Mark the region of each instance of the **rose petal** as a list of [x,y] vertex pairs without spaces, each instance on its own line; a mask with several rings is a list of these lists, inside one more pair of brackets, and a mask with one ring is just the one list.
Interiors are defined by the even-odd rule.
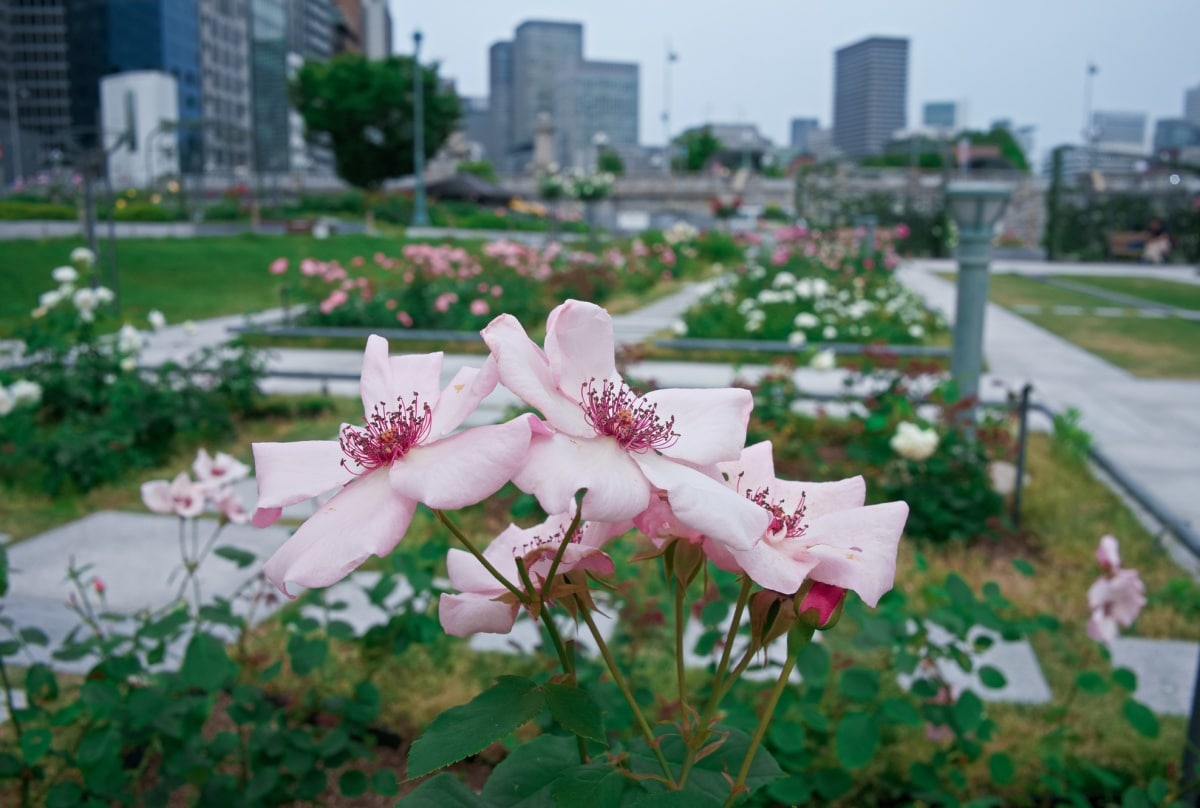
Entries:
[[482,368],[465,367],[460,369],[447,387],[442,391],[434,412],[430,432],[430,439],[435,440],[448,434],[458,427],[468,415],[476,409],[481,401],[493,391],[499,380],[495,359],[489,355]]
[[666,456],[697,465],[708,465],[723,461],[737,460],[741,453],[746,439],[746,428],[753,401],[751,393],[745,389],[723,388],[719,389],[666,389],[653,391],[644,395],[643,400],[656,404],[661,418],[675,417],[675,431],[680,435],[676,443],[662,452]]
[[393,549],[406,532],[415,511],[416,502],[397,496],[391,489],[387,474],[376,471],[360,477],[348,485],[297,530],[266,563],[263,573],[287,595],[286,583],[291,582],[307,587],[324,587],[339,581],[371,555],[382,556]]
[[652,453],[634,455],[639,467],[654,486],[667,492],[672,511],[683,524],[733,548],[748,549],[761,538],[770,521],[770,516],[765,510],[700,471]]
[[802,542],[810,545],[805,552],[820,561],[809,575],[814,580],[855,591],[869,607],[877,606],[880,597],[893,587],[898,545],[908,513],[908,505],[903,502],[892,502],[829,514],[809,525]]
[[457,509],[478,503],[500,489],[526,463],[531,435],[530,416],[523,416],[499,425],[477,427],[429,444],[414,447],[403,457],[393,463],[390,472],[392,486],[398,493],[437,509]]
[[441,594],[439,601],[439,620],[447,634],[460,637],[468,637],[476,633],[506,634],[511,631],[516,619],[519,608],[517,604],[496,600],[483,595],[467,594]]
[[612,317],[604,309],[594,304],[575,300],[569,300],[554,309],[548,317],[545,344],[545,352],[561,390],[573,397],[579,394],[584,384],[606,380],[620,381],[615,366],[615,350]]
[[354,475],[341,465],[344,454],[338,441],[300,441],[288,443],[256,443],[252,445],[255,462],[255,472],[259,494],[257,509],[263,511],[280,508],[306,500],[343,485],[354,479]]
[[807,555],[796,557],[789,554],[767,540],[762,540],[747,551],[729,550],[730,554],[741,569],[756,583],[764,588],[785,594],[793,594],[798,591],[813,569],[819,563],[818,559]]
[[519,322],[510,315],[500,315],[481,332],[496,361],[501,383],[535,409],[558,430],[580,437],[592,437],[595,433],[584,418],[578,397],[578,391],[571,391],[572,399],[559,389],[545,355],[528,337]]
[[613,440],[608,438],[580,439],[561,434],[536,439],[531,442],[528,462],[512,479],[521,490],[534,494],[543,508],[550,513],[561,513],[574,510],[574,496],[580,489],[588,489],[582,504],[582,515],[584,519],[612,522],[631,519],[646,508],[650,497],[650,485],[630,456]]
[[[462,592],[489,593],[496,595],[508,590],[469,552],[452,547],[448,552],[446,560],[448,576],[452,587]],[[503,542],[505,538],[524,533],[521,528],[511,524],[484,552],[485,558],[514,585],[518,585],[518,572],[513,554],[510,550],[502,553],[491,551],[498,542]]]
[[149,510],[156,513],[165,514],[174,514],[174,503],[170,483],[163,480],[145,482],[141,487],[141,494],[143,502]]

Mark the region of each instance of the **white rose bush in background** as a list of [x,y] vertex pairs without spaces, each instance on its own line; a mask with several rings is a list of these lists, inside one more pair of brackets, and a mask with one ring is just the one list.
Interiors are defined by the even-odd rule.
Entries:
[[[871,607],[893,586],[897,547],[909,509],[902,501],[866,506],[862,477],[825,484],[777,479],[768,442],[744,447],[753,397],[743,389],[661,390],[639,393],[616,372],[612,318],[600,307],[571,299],[550,313],[542,347],[533,342],[516,319],[502,314],[482,331],[490,354],[479,369],[465,369],[440,390],[441,354],[390,357],[384,340],[372,336],[364,358],[362,385],[365,426],[344,426],[338,441],[254,444],[260,496],[253,523],[270,525],[287,505],[333,490],[337,492],[267,561],[266,574],[278,586],[329,586],[370,556],[386,554],[402,540],[418,503],[428,506],[460,543],[446,559],[452,591],[440,596],[440,622],[449,634],[508,633],[524,611],[544,630],[562,672],[548,683],[507,675],[471,701],[438,716],[410,749],[407,776],[424,776],[473,754],[547,710],[565,734],[519,748],[504,763],[510,770],[550,744],[563,744],[573,758],[565,770],[542,771],[540,781],[571,789],[604,779],[613,804],[662,791],[682,791],[709,802],[734,802],[780,773],[762,743],[794,664],[817,630],[833,628],[849,591]],[[605,580],[619,565],[638,564],[644,576],[660,568],[674,599],[678,702],[669,721],[648,716],[632,694],[631,672],[618,665],[594,617],[608,599]],[[740,588],[705,703],[691,703],[684,661],[683,623],[712,566],[738,576]],[[576,647],[560,634],[563,617],[585,625],[641,736],[611,747],[602,710],[577,677]],[[447,512],[481,501],[510,481],[536,499],[549,518],[536,526],[511,525],[487,542],[465,534]],[[783,651],[783,663],[753,735],[721,724],[718,706],[755,658]],[[536,411],[497,425],[452,431],[500,383]],[[630,559],[610,554],[611,541],[636,525],[644,548]],[[440,776],[417,791],[427,799],[450,799],[464,787],[452,778]]]

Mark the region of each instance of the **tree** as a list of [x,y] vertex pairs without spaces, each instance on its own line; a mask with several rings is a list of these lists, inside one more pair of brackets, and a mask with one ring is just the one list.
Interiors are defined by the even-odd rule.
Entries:
[[[396,55],[385,60],[370,61],[357,54],[343,54],[327,62],[306,61],[291,84],[292,101],[305,122],[309,136],[325,136],[332,148],[338,175],[350,185],[372,192],[389,179],[413,173],[413,59]],[[456,127],[460,116],[459,100],[453,90],[440,85],[436,66],[421,66],[424,109],[424,150],[426,159],[434,154]]]
[[597,171],[610,173],[617,176],[624,175],[624,163],[620,155],[615,149],[609,148],[604,148],[599,153],[597,161]]
[[472,175],[491,183],[497,184],[499,180],[492,163],[487,160],[481,160],[477,161],[460,161],[457,166],[456,171],[459,174],[465,174]]
[[710,160],[724,148],[723,144],[713,133],[711,127],[705,126],[688,130],[679,135],[674,142],[677,147],[683,151],[683,159],[674,161],[677,168],[681,166],[684,171],[700,171],[708,164]]

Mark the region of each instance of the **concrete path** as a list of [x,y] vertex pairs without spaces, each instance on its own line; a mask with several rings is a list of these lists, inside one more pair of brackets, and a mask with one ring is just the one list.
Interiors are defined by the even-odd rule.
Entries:
[[[1082,412],[1082,426],[1092,434],[1096,445],[1193,528],[1200,528],[1200,398],[1200,381],[1142,379],[1044,330],[998,305],[988,304],[985,323],[985,353],[990,373],[980,389],[990,390],[989,383],[1017,389],[1026,382],[1033,383],[1036,399],[1059,411],[1073,406]],[[936,274],[946,270],[945,262],[914,261],[901,268],[900,279],[952,322],[956,287]],[[1099,267],[1092,274],[1116,275],[1124,266],[1122,274],[1156,273],[1192,283],[1190,268],[1147,268],[1121,265],[1117,267]],[[1059,265],[1001,265],[1000,270],[1050,272],[1058,274],[1083,274],[1084,267],[1064,266],[1069,272],[1060,272]]]

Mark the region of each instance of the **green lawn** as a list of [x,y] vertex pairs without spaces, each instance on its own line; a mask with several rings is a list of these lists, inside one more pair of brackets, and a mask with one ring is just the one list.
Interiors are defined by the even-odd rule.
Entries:
[[1056,279],[1084,284],[1103,290],[1138,297],[1150,302],[1183,309],[1200,310],[1200,285],[1152,278],[1122,277],[1096,277],[1080,278],[1073,275]]
[[[397,238],[344,235],[320,241],[304,236],[245,235],[190,239],[125,239],[117,241],[122,318],[135,323],[153,309],[159,309],[173,323],[235,313],[252,312],[279,305],[279,281],[266,270],[271,261],[281,256],[289,258],[293,266],[304,256],[346,262],[358,255],[369,259],[378,250],[394,256],[402,243]],[[71,249],[84,243],[79,239],[0,241],[0,330],[0,336],[8,335],[37,304],[38,295],[54,286],[49,272],[67,261]],[[112,286],[107,263],[100,261],[102,283]]]
[[[1010,309],[1026,305],[1039,305],[1044,308],[1038,313],[1017,312],[1025,319],[1138,376],[1150,378],[1200,378],[1200,322],[1171,317],[1143,318],[1129,308],[1125,317],[1098,317],[1090,310],[1115,307],[1112,302],[1083,293],[1062,289],[1019,275],[997,274],[990,278],[989,300]],[[1180,307],[1200,307],[1200,287],[1152,279],[1070,279],[1122,292],[1171,303]],[[1077,315],[1055,314],[1051,306],[1069,306],[1081,307],[1085,311]],[[1137,284],[1140,291],[1134,291],[1134,285],[1123,286],[1114,282]],[[953,274],[942,274],[946,279],[953,280]],[[1189,295],[1199,298],[1194,306]],[[1151,298],[1152,293],[1166,298]]]

